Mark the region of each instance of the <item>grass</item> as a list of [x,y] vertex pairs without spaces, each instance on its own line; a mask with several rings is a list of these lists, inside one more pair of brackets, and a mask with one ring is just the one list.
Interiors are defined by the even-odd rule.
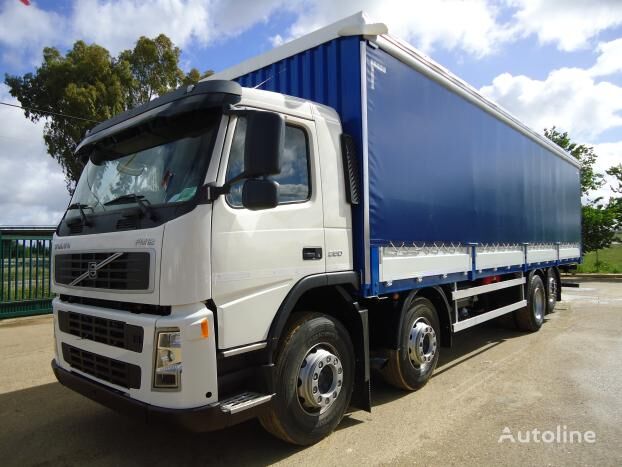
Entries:
[[583,264],[578,266],[577,272],[582,273],[622,273],[622,243],[614,244],[611,247],[594,252],[587,253],[584,257]]

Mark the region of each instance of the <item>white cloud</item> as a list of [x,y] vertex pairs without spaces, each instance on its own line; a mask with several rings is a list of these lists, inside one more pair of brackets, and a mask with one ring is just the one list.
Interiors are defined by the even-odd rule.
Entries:
[[608,75],[622,71],[622,37],[608,42],[603,42],[599,43],[596,49],[599,55],[595,64],[590,70],[590,73],[594,76],[601,76]]
[[279,34],[277,34],[269,38],[270,41],[273,47],[277,47],[281,45],[287,41]]
[[[603,31],[622,24],[622,1],[618,0],[493,0],[383,0],[342,0],[338,2],[330,0],[301,1],[289,6],[298,16],[288,32],[287,41],[361,10],[366,11],[373,18],[388,24],[390,33],[407,39],[417,47],[427,52],[439,47],[464,51],[476,57],[482,57],[495,52],[503,44],[533,35],[542,43],[554,43],[560,50],[571,51],[588,46],[593,38]],[[274,36],[271,42],[279,44],[282,38]]]
[[[362,10],[374,20],[386,23],[391,34],[404,38],[412,42],[416,47],[428,52],[437,47],[448,49],[460,49],[477,56],[482,56],[492,53],[500,44],[509,39],[512,32],[497,22],[499,8],[490,0],[441,0],[386,0],[382,2],[375,0],[342,0],[337,2],[326,0],[298,3],[291,7],[297,14],[297,18],[287,33],[287,41]],[[278,43],[283,41],[275,36],[271,42]]]
[[520,36],[536,35],[541,43],[554,43],[561,51],[571,51],[590,46],[590,41],[602,31],[622,24],[622,0],[506,0],[507,5],[515,9],[513,29]]
[[66,29],[67,19],[56,13],[42,10],[35,4],[27,6],[18,1],[6,0],[0,7],[0,45],[2,45],[2,58],[4,62],[23,68],[25,59],[28,65],[33,65],[39,62],[43,47],[63,41],[63,33]]
[[156,0],[149,2],[130,0],[82,0],[75,3],[74,11],[71,19],[74,36],[99,43],[115,54],[124,49],[132,47],[138,37],[142,35],[152,37],[164,32],[179,47],[186,47],[194,40],[200,45],[212,44],[222,39],[239,35],[254,24],[267,21],[274,11],[285,4],[287,0]]
[[206,43],[210,38],[210,15],[208,11],[208,2],[197,0],[158,0],[151,2],[146,2],[131,0],[82,0],[75,3],[71,19],[74,37],[97,43],[104,46],[114,55],[125,48],[131,48],[139,36],[156,37],[160,32],[168,35],[176,45],[182,47],[188,44],[193,37],[201,43]]
[[514,76],[508,73],[499,74],[489,86],[484,86],[480,91],[486,96],[500,104],[536,130],[542,132],[545,127],[557,126],[567,131],[577,140],[593,140],[606,130],[622,126],[622,88],[608,82],[596,82],[587,70],[575,68],[563,68],[552,71],[544,80],[533,79],[526,76]]
[[0,13],[0,44],[3,48],[3,59],[6,63],[23,65],[24,59],[31,65],[38,64],[43,47],[51,45],[67,48],[77,39],[98,43],[105,47],[114,55],[124,49],[131,48],[140,35],[152,37],[164,32],[178,47],[185,47],[192,43],[203,46],[217,42],[222,39],[238,35],[258,22],[267,21],[274,11],[286,4],[286,0],[155,0],[148,2],[137,0],[75,0],[71,9],[66,16],[39,8],[36,3],[26,6],[16,0],[4,0]]
[[213,33],[213,38],[235,36],[246,30],[256,24],[262,22],[267,22],[274,13],[281,10],[290,8],[300,2],[300,0],[213,0],[210,2],[210,11],[212,12],[211,21]]
[[[0,225],[54,225],[58,223],[69,200],[61,168],[47,153],[42,136],[44,123],[40,121],[36,125],[25,118],[21,110],[0,105],[0,120],[3,124],[0,128],[0,172],[2,179],[0,186]],[[7,86],[0,83],[0,102],[19,103],[9,95]]]
[[270,19],[275,13],[286,11],[294,14],[296,18],[288,30],[269,39],[274,46],[361,10],[367,11],[372,17],[389,25],[391,33],[404,38],[426,52],[439,48],[464,51],[478,58],[495,52],[505,43],[534,35],[543,43],[552,43],[562,50],[569,51],[588,46],[600,32],[622,24],[622,0],[468,0],[282,0],[154,0],[150,2],[135,0],[75,0],[65,16],[39,8],[35,2],[28,8],[16,0],[4,0],[0,15],[0,42],[5,62],[17,62],[28,54],[28,63],[35,63],[44,44],[69,47],[77,38],[99,43],[115,54],[123,49],[131,47],[140,35],[154,36],[163,31],[180,47],[203,46],[240,34],[256,24]]

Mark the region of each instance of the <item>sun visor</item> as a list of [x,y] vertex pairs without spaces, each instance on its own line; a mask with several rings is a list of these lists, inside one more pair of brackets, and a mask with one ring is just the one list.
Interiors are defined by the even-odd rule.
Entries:
[[96,164],[108,159],[113,159],[122,155],[146,149],[184,135],[190,135],[201,130],[207,115],[217,109],[238,103],[241,99],[242,89],[238,82],[213,80],[181,88],[118,115],[94,127],[76,149],[75,153],[81,157],[89,157]]

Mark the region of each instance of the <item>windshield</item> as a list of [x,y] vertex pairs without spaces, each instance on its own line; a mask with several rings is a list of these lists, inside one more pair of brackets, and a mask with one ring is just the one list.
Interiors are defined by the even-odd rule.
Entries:
[[[94,213],[124,209],[129,205],[136,205],[136,197],[153,206],[182,202],[190,200],[202,184],[210,157],[209,153],[219,125],[215,120],[201,135],[182,138],[96,165],[89,161],[85,167],[78,183],[72,199],[72,205],[79,205],[87,215]],[[81,216],[79,209],[72,209],[67,212],[67,217]]]

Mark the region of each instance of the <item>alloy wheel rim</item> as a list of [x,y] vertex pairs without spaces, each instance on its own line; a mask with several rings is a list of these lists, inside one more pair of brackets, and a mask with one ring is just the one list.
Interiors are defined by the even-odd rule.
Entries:
[[312,414],[323,413],[335,403],[343,387],[344,372],[340,357],[332,346],[324,343],[316,345],[307,352],[301,363],[298,375],[297,387],[298,401],[305,412]]
[[421,368],[424,370],[433,363],[437,350],[437,338],[434,329],[426,318],[420,317],[415,320],[409,333],[408,348],[409,359],[412,365],[416,368]]
[[534,311],[534,315],[537,321],[539,322],[543,320],[544,312],[545,296],[544,291],[542,287],[537,287],[534,291],[534,298],[533,303]]

